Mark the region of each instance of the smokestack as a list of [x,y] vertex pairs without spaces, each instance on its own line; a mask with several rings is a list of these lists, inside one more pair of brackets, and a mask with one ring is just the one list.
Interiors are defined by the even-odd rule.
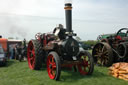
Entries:
[[65,8],[64,6],[65,11],[66,21],[66,31],[69,33],[73,32],[72,31],[72,0],[66,0],[65,3]]
[[2,38],[2,35],[0,35],[0,38]]

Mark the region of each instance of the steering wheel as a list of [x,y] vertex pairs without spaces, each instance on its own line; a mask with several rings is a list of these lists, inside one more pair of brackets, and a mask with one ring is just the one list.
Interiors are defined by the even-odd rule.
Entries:
[[122,37],[118,34],[120,34],[122,30],[126,30],[127,31],[124,37],[127,37],[128,32],[128,28],[123,28],[119,30],[116,35],[116,39],[121,40],[122,40]]

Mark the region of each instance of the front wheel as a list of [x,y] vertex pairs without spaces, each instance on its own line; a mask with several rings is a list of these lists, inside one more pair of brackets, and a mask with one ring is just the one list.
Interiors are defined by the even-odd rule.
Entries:
[[50,78],[50,79],[59,80],[61,72],[61,65],[60,58],[56,52],[51,52],[48,54],[47,61],[47,71]]
[[81,61],[81,64],[78,65],[78,71],[79,71],[81,75],[91,75],[93,73],[94,67],[94,63],[93,58],[89,52],[87,51],[83,51],[85,52],[81,52],[79,56]]

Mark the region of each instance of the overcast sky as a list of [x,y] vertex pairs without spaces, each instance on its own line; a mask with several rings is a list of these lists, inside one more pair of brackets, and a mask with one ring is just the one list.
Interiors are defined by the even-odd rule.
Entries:
[[[25,36],[28,39],[32,39],[37,32],[41,32],[44,33],[52,31],[59,23],[63,24],[65,28],[65,17],[64,4],[64,0],[0,0],[0,34],[4,36],[3,37],[7,38],[8,37],[14,37],[14,38],[18,37],[22,40]],[[113,33],[117,32],[120,28],[128,27],[128,0],[73,0],[73,29],[82,40],[96,40],[97,36],[100,34]]]

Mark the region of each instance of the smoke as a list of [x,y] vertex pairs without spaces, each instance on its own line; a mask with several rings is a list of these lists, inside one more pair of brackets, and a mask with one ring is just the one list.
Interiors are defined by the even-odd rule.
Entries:
[[1,14],[0,17],[0,30],[1,28],[0,35],[1,35],[5,38],[11,37],[14,38],[18,38],[22,39],[27,37],[28,28],[26,31],[27,26],[26,28],[26,24],[23,23],[23,20],[21,20],[22,16],[20,19],[20,16],[10,15],[4,14],[6,15]]
[[9,29],[9,33],[14,35],[18,35],[15,37],[19,36],[23,38],[25,38],[27,35],[27,30],[25,28],[15,25],[11,26]]
[[9,15],[1,15],[0,18],[1,18],[0,23],[0,27],[4,29],[0,32],[3,33],[6,37],[10,37],[17,38],[15,37],[20,38],[26,38],[27,37],[28,29],[26,29],[26,25],[22,22],[25,22],[22,20],[25,20],[21,17],[23,16]]

